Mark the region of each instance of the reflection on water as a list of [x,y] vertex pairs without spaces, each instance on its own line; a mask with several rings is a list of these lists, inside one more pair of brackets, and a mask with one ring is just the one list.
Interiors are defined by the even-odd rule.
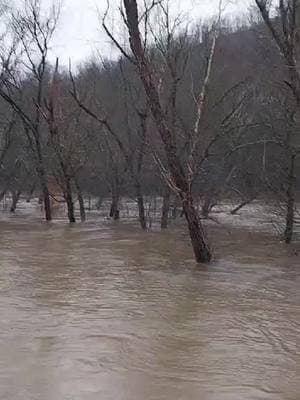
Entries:
[[226,234],[226,241],[220,242],[215,250],[219,259],[210,267],[201,267],[194,264],[186,234],[179,228],[163,233],[144,233],[128,225],[116,225],[101,222],[70,227],[60,223],[47,225],[28,219],[22,220],[16,218],[9,222],[0,221],[1,258],[0,281],[0,399],[19,400],[200,400],[242,400],[247,399],[298,400],[300,391],[300,333],[299,258],[295,255],[290,257],[284,247],[274,242],[255,241],[250,234]]

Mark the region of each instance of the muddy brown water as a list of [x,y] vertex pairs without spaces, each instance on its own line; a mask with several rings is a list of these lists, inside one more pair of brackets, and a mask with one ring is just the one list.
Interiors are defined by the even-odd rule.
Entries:
[[47,224],[31,218],[14,217],[0,222],[1,263],[0,276],[0,399],[15,400],[229,400],[298,400],[300,395],[300,258],[294,250],[290,253],[280,244],[249,233],[226,233],[226,240],[219,238],[216,247],[217,260],[209,267],[195,265],[185,232],[180,226],[163,233],[155,232],[141,233],[136,226],[99,221],[69,226],[62,222]]

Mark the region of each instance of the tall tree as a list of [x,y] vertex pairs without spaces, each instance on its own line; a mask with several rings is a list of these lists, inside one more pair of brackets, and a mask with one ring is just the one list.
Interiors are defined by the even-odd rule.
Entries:
[[195,126],[194,130],[191,136],[190,151],[188,170],[185,170],[178,152],[178,147],[173,133],[168,125],[166,115],[163,109],[159,94],[159,87],[154,77],[150,59],[145,46],[147,38],[142,39],[140,28],[140,22],[144,17],[146,29],[149,16],[150,9],[156,6],[154,2],[150,8],[146,8],[144,14],[140,17],[136,0],[124,0],[124,13],[122,13],[126,26],[128,30],[129,40],[132,55],[129,55],[120,45],[112,35],[104,23],[104,28],[110,37],[121,51],[123,55],[129,59],[135,66],[137,70],[145,91],[151,113],[163,145],[168,169],[165,174],[166,180],[181,200],[184,213],[188,226],[191,240],[195,256],[197,262],[209,262],[212,256],[204,230],[196,209],[194,205],[192,190],[192,178],[194,173],[193,169],[195,150],[197,144],[199,132],[199,127],[207,92],[216,40],[216,35],[213,36],[211,50],[207,65],[206,73],[202,89],[197,99],[197,112]]
[[44,148],[44,142],[42,125],[41,110],[48,77],[47,62],[50,43],[56,27],[59,14],[59,6],[53,3],[49,10],[48,15],[44,16],[41,0],[24,0],[19,11],[13,11],[11,20],[12,28],[15,39],[12,49],[9,54],[15,51],[15,43],[18,43],[22,56],[19,61],[23,69],[28,73],[30,86],[31,93],[29,95],[30,101],[25,100],[26,92],[26,82],[20,78],[22,75],[22,71],[18,70],[12,72],[10,59],[7,60],[4,73],[3,84],[0,88],[0,95],[12,108],[16,112],[23,123],[25,133],[35,161],[35,165],[40,184],[42,190],[46,220],[51,221],[51,205],[47,179],[47,171]]
[[[289,159],[286,194],[287,201],[286,214],[286,223],[284,235],[284,239],[287,244],[291,243],[293,238],[295,215],[295,194],[297,182],[296,171],[296,160],[300,153],[300,133],[299,135],[300,98],[300,35],[299,31],[300,27],[300,4],[299,0],[279,0],[275,2],[267,0],[255,0],[258,8],[263,19],[271,34],[271,35],[277,46],[285,66],[286,72],[286,76],[285,83],[291,91],[294,98],[295,105],[290,107],[287,111],[288,117],[288,131],[285,142],[286,147]],[[275,6],[276,13],[272,18],[272,14]]]

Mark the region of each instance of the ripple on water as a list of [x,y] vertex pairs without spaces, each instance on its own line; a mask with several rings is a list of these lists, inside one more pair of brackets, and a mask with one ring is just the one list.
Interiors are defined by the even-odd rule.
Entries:
[[[191,257],[191,250],[184,231],[179,228],[162,233],[141,233],[132,225],[116,225],[101,221],[68,227],[61,223],[41,224],[27,218],[22,224],[17,219],[1,223],[0,314],[1,319],[0,340],[0,398],[14,400],[66,400],[141,400],[182,400],[298,400],[300,391],[299,375],[300,371],[299,333],[300,307],[299,286],[300,282],[299,261],[286,255],[267,239],[265,244],[240,234],[227,237],[216,250],[223,256],[209,267],[196,266]],[[267,255],[264,263],[264,246]]]

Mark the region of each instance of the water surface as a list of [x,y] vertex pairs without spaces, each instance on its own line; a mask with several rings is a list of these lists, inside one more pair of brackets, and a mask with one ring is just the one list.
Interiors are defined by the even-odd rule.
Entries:
[[15,400],[254,400],[298,400],[300,391],[300,269],[298,253],[288,253],[282,244],[262,238],[254,239],[252,234],[226,234],[226,240],[218,240],[216,247],[217,260],[209,267],[197,266],[193,261],[190,247],[184,230],[180,227],[163,233],[155,232],[142,233],[137,227],[127,224],[116,225],[103,221],[89,222],[71,227],[62,222],[47,224],[31,218],[17,217],[0,221],[1,264],[0,276],[0,399]]

